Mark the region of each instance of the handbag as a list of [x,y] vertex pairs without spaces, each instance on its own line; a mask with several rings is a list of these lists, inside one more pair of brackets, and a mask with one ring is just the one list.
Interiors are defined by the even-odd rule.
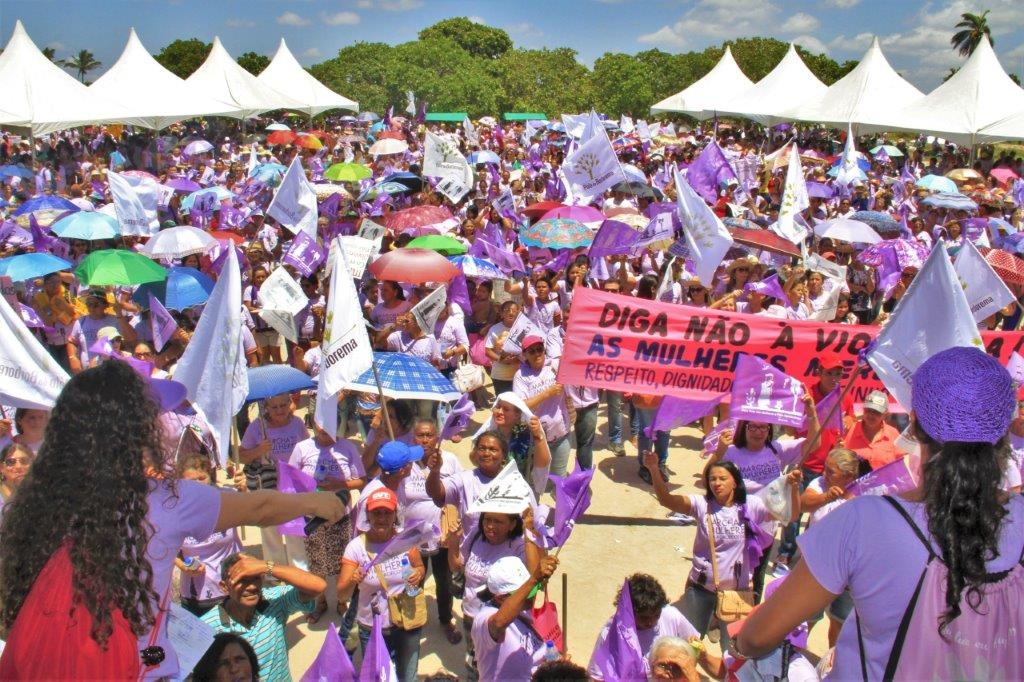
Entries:
[[[409,596],[404,589],[399,594],[387,597],[389,616],[392,626],[402,630],[411,631],[422,627],[427,621],[427,613],[426,596],[422,589],[414,596]],[[375,564],[374,569],[382,586],[387,594],[388,590],[388,585],[379,564]]]
[[552,641],[558,651],[565,652],[563,631],[560,624],[559,617],[555,603],[549,600],[547,590],[545,585],[544,594],[544,601],[540,607],[531,607],[532,625],[533,630],[543,642]]
[[452,377],[452,383],[458,391],[464,394],[471,392],[482,387],[486,377],[484,369],[479,365],[468,362],[463,362],[455,370]]
[[[715,615],[721,623],[731,623],[746,617],[753,608],[755,601],[754,591],[749,589],[745,590],[734,589],[730,590],[722,590],[719,586],[719,577],[712,517],[709,513],[706,518],[711,555],[712,575],[716,598],[716,604]],[[736,564],[736,583],[739,584],[739,570],[740,564]]]

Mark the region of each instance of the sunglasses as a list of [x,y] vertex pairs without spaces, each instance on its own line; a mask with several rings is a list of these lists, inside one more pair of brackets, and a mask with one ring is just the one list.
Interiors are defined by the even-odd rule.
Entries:
[[20,465],[25,466],[30,465],[31,461],[27,458],[8,458],[3,461],[4,465],[11,467]]

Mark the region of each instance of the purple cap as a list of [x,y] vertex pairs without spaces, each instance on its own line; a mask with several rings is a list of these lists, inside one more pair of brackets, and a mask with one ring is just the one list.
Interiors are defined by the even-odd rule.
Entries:
[[971,347],[954,347],[936,354],[924,362],[914,373],[912,379],[912,408],[921,427],[931,438],[940,443],[953,442],[995,443],[1005,436],[1016,411],[1015,393],[1012,380],[1007,370],[994,358],[979,349]]

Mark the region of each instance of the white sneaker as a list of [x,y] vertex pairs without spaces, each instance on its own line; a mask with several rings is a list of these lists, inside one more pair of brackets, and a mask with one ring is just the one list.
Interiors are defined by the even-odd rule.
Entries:
[[680,512],[673,512],[668,515],[668,519],[678,522],[683,525],[692,525],[696,523],[696,519],[694,517],[684,514]]

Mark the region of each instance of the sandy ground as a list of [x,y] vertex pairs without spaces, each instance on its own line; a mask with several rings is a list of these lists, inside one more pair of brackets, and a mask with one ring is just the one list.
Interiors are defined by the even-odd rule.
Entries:
[[[654,575],[665,588],[670,600],[678,605],[690,567],[695,529],[667,518],[669,513],[657,503],[650,487],[639,480],[636,449],[626,443],[627,456],[617,457],[607,448],[605,409],[601,407],[594,459],[597,470],[593,480],[593,502],[559,555],[560,568],[550,582],[549,595],[567,619],[567,645],[571,659],[586,667],[599,630],[614,611],[614,595],[626,576],[637,571]],[[445,672],[465,679],[464,644],[449,645],[437,623],[432,576],[426,582],[430,618],[422,636],[419,674],[424,677]],[[341,623],[334,609],[334,586],[330,584],[328,596],[329,610],[317,624],[309,626],[301,615],[292,618],[287,626],[292,677],[299,679],[318,652],[330,622]],[[671,489],[678,493],[702,492],[697,487],[704,461],[699,457],[700,431],[689,427],[673,432],[668,463]],[[811,652],[820,656],[826,648],[826,626],[823,622],[814,627],[809,645]],[[468,468],[469,440],[444,444],[444,448],[454,452]],[[246,546],[259,543],[258,528],[245,528]],[[477,412],[467,432],[472,434],[485,418],[485,412]],[[563,594],[563,576],[567,576],[567,591]],[[458,618],[461,613],[458,599],[455,607]],[[546,495],[542,502],[554,504]],[[357,671],[360,654],[355,655]]]

